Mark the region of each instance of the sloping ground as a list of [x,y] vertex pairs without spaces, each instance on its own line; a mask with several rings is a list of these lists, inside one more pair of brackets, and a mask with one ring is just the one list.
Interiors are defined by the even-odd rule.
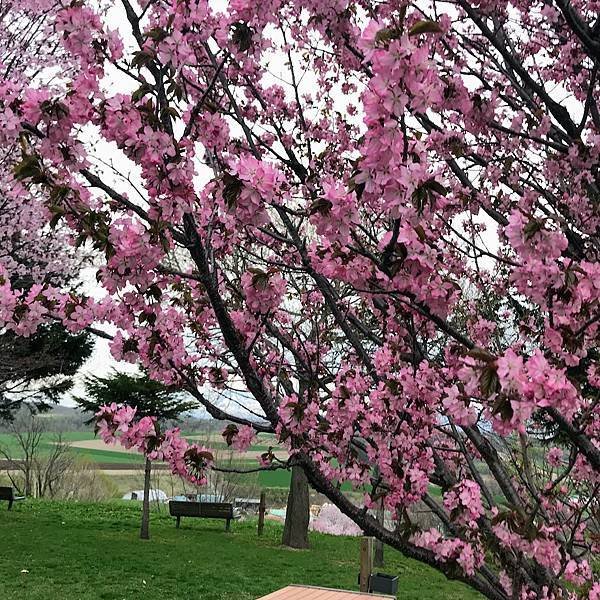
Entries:
[[70,446],[73,448],[77,448],[85,450],[92,450],[99,451],[97,450],[112,452],[117,452],[127,454],[139,455],[138,451],[134,449],[128,449],[117,444],[112,445],[106,444],[100,437],[95,439],[91,439],[75,441],[70,441]]
[[[0,598],[34,600],[156,600],[193,598],[197,600],[252,600],[292,583],[356,590],[359,548],[357,539],[311,534],[311,551],[293,551],[280,547],[281,525],[266,522],[265,535],[258,539],[253,522],[235,523],[231,534],[225,533],[223,523],[193,519],[183,520],[181,530],[176,530],[172,519],[165,515],[152,514],[151,541],[138,540],[139,507],[123,503],[87,504],[26,501],[9,512],[0,505]],[[405,600],[474,600],[481,597],[459,583],[449,581],[433,570],[387,549],[385,572],[400,575],[400,599]]]
[[[106,444],[102,439],[91,439],[75,441],[70,442],[71,447],[77,449],[94,452],[109,452],[134,455],[139,457],[139,452],[134,449],[127,449],[117,444],[113,445]],[[257,461],[257,457],[269,448],[261,446],[255,446],[244,452],[233,452],[236,459]],[[214,448],[217,452],[221,451],[224,454],[231,452],[221,438],[221,442],[212,444],[208,442],[209,447]],[[275,450],[273,454],[284,461],[288,456],[287,450]],[[198,439],[190,436],[189,440],[199,441]]]
[[[112,445],[105,444],[103,440],[97,437],[91,432],[83,432],[67,432],[62,434],[63,441],[69,442],[71,446],[80,456],[85,457],[94,462],[110,463],[137,462],[144,462],[136,450],[129,450],[118,444]],[[226,456],[232,451],[227,446],[220,433],[213,432],[205,435],[185,435],[188,440],[201,444],[205,444],[216,451],[218,456]],[[269,449],[269,444],[274,443],[274,439],[270,436],[258,438],[257,442],[244,453],[234,452],[235,459],[250,460],[256,463],[258,456]],[[11,457],[18,458],[22,456],[22,452],[13,435],[8,433],[0,433],[0,445]],[[48,454],[56,442],[56,434],[49,432],[42,434],[40,449],[42,455]],[[288,454],[286,450],[275,446],[274,455],[283,460],[287,458]]]

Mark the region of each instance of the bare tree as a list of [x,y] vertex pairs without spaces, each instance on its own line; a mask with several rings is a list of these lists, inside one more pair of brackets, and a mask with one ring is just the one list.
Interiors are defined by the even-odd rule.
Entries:
[[73,456],[69,444],[64,441],[63,434],[58,432],[53,435],[49,452],[45,453],[43,448],[44,434],[48,432],[45,420],[27,411],[22,411],[15,420],[8,426],[17,449],[0,446],[0,455],[4,457],[8,463],[6,469],[7,475],[12,484],[18,491],[26,496],[45,497],[53,497],[60,481],[73,466]]
[[223,502],[234,502],[236,498],[243,497],[257,497],[259,486],[258,478],[259,476],[258,472],[247,472],[247,462],[242,459],[231,451],[224,451],[215,455],[215,460],[220,467],[219,470],[214,470],[210,473],[207,484],[202,489],[208,494],[214,496],[216,501]]

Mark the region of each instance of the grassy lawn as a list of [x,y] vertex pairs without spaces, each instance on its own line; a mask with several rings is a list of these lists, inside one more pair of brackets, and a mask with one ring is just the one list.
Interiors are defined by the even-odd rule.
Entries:
[[[121,503],[87,504],[27,501],[18,504],[11,512],[0,506],[0,598],[32,600],[154,600],[194,598],[200,600],[252,600],[290,583],[300,583],[355,589],[359,556],[359,539],[311,534],[311,551],[293,551],[280,547],[281,525],[267,522],[263,538],[256,537],[254,522],[234,522],[231,534],[225,533],[223,522],[184,518],[180,531],[175,529],[173,520],[165,514],[152,514],[151,541],[138,540],[139,505]],[[400,599],[405,600],[473,600],[481,597],[461,584],[448,581],[435,571],[386,548],[386,572],[400,575]]]

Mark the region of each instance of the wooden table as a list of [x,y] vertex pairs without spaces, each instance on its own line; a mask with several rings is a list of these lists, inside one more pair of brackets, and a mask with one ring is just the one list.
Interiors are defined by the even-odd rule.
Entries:
[[347,591],[307,586],[291,585],[260,598],[257,600],[373,600],[377,598],[382,599],[394,599],[394,596],[387,596],[376,594],[367,594],[359,592]]

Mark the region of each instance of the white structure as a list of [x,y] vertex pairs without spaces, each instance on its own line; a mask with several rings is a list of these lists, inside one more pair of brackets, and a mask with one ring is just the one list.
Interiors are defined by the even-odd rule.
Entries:
[[[159,489],[149,489],[149,501],[166,502],[168,499],[167,494],[163,491]],[[135,490],[125,494],[123,497],[124,500],[143,500],[144,492],[143,490]]]

